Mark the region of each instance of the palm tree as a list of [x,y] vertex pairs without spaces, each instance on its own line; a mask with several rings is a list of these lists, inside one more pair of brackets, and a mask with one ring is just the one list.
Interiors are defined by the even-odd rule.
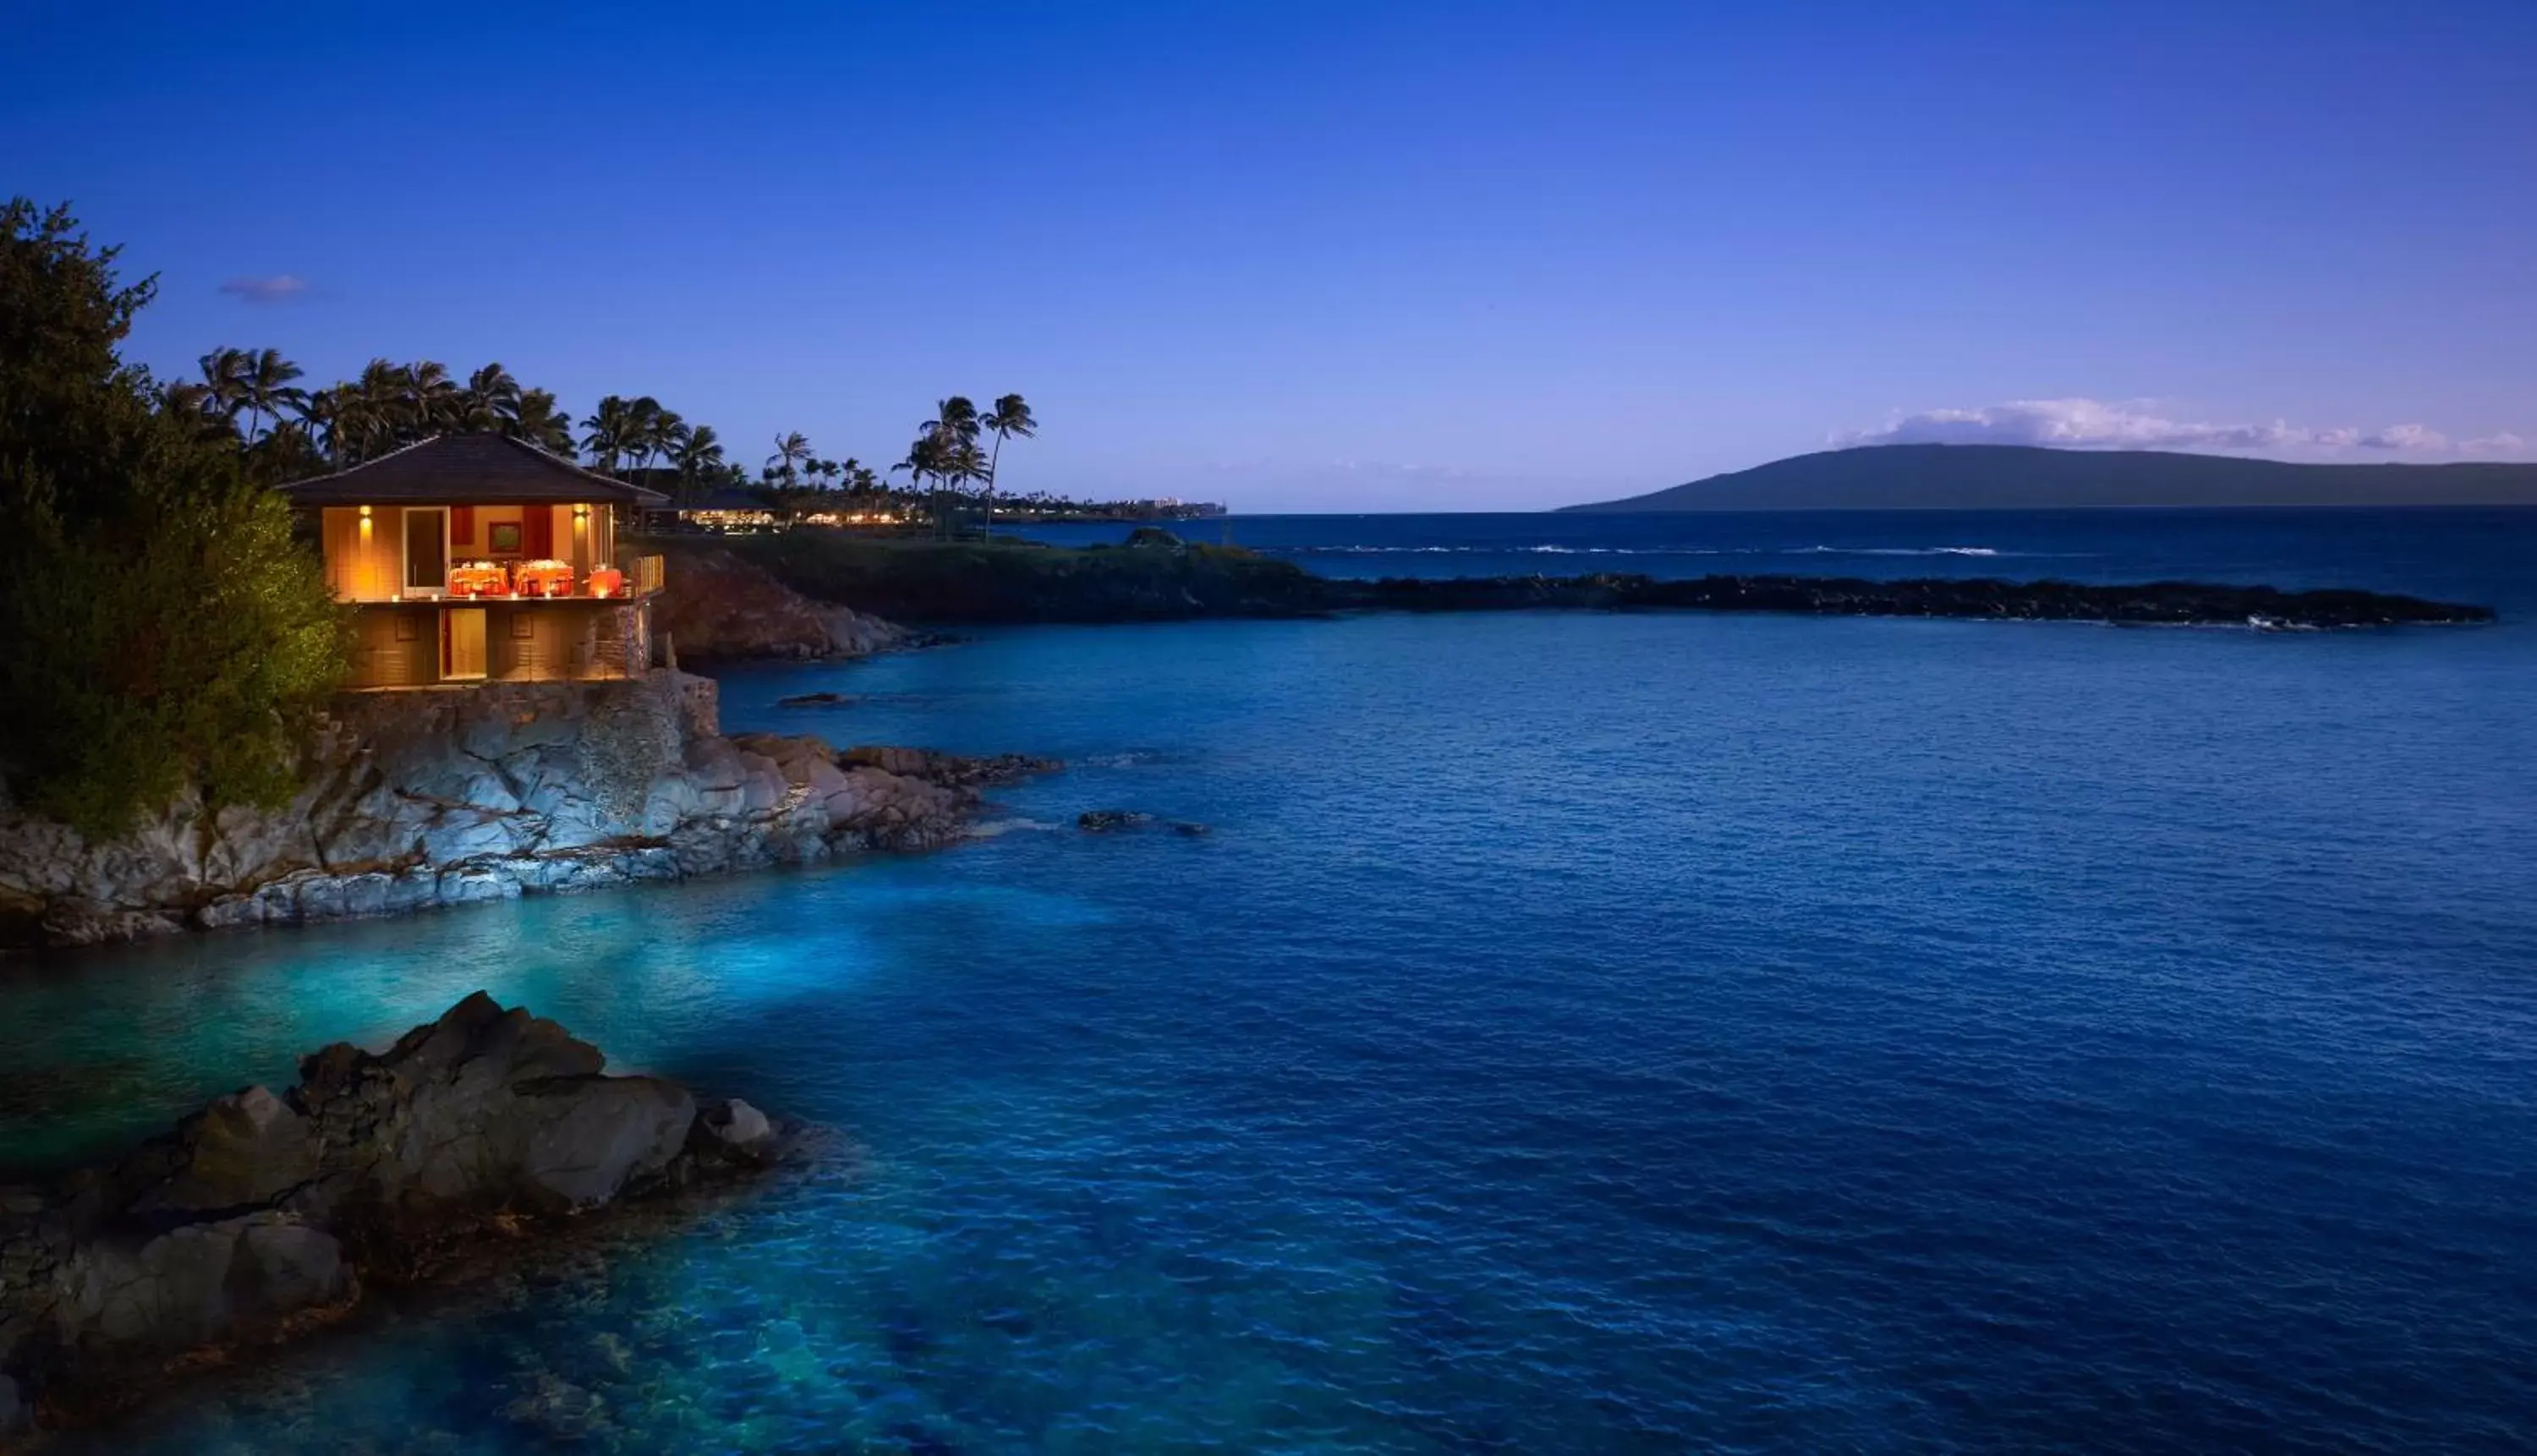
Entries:
[[628,405],[628,430],[625,445],[637,468],[648,471],[654,459],[670,450],[687,427],[680,415],[663,408],[655,398],[643,395]]
[[385,452],[403,440],[410,411],[405,370],[384,358],[372,358],[355,381],[342,382],[332,388],[328,439],[339,464],[354,464]]
[[521,401],[521,388],[517,380],[498,362],[490,362],[471,374],[458,402],[457,424],[460,429],[472,432],[510,433],[509,426],[516,421]]
[[407,366],[402,372],[413,437],[418,439],[457,426],[463,412],[463,392],[443,364],[423,359]]
[[942,475],[955,498],[970,481],[992,481],[992,476],[988,454],[972,439],[959,441],[948,447]]
[[303,377],[303,369],[284,358],[276,348],[268,348],[253,353],[240,355],[234,376],[237,405],[247,411],[250,418],[244,435],[250,443],[257,437],[258,429],[267,415],[279,418],[282,410],[303,398],[305,393],[293,386],[293,381]]
[[688,431],[670,451],[672,464],[679,474],[683,494],[691,499],[701,493],[700,487],[705,476],[722,469],[725,463],[723,446],[710,425],[698,425]]
[[[888,469],[891,475],[903,470],[910,474],[913,494],[922,494],[927,478],[943,479],[948,472],[952,434],[935,430],[933,422],[928,422],[911,444],[907,457]],[[945,519],[939,491],[933,506],[938,533],[943,531]]]
[[812,447],[806,436],[797,430],[774,437],[775,453],[767,458],[767,466],[784,479],[788,487],[798,479],[798,464],[811,458]]
[[335,460],[338,441],[337,414],[338,403],[343,387],[339,385],[310,392],[303,392],[293,406],[297,424],[315,450],[330,460]]
[[635,422],[630,403],[621,397],[610,394],[599,401],[592,414],[580,421],[586,433],[581,443],[583,451],[606,473],[614,474],[621,458],[630,453]]
[[542,389],[528,389],[521,392],[511,418],[503,432],[527,441],[552,454],[568,458],[573,452],[572,425],[568,413],[560,409],[553,394]]
[[220,348],[202,355],[199,362],[206,395],[203,408],[206,413],[232,422],[243,399],[245,377],[249,364],[249,356],[244,350],[233,348]]
[[[955,396],[938,402],[937,417],[920,424],[920,434],[939,441],[939,448],[931,473],[941,485],[950,485],[954,450],[961,444],[975,444],[982,424],[974,404],[966,396]],[[938,534],[947,539],[950,532],[947,502],[938,502],[936,521]]]
[[996,442],[988,461],[986,514],[991,531],[994,511],[993,496],[1002,444],[1010,436],[1029,438],[1034,436],[1037,423],[1022,396],[1016,393],[1001,397],[996,401],[992,411],[982,422],[984,427],[995,434]]

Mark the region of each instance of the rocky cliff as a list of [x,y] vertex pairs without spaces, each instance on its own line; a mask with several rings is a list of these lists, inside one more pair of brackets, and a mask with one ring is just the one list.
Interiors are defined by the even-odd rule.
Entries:
[[185,799],[131,836],[102,845],[0,803],[0,945],[92,943],[195,928],[317,920],[811,860],[853,850],[932,848],[961,836],[986,785],[1054,766],[1026,759],[963,760],[912,751],[837,753],[818,738],[720,734],[715,685],[707,678],[658,670],[639,680],[610,683],[545,683],[347,695],[307,751],[300,793],[281,810],[206,809]]
[[477,993],[377,1055],[341,1043],[304,1058],[299,1085],[279,1095],[257,1086],[222,1099],[118,1163],[38,1186],[0,1187],[0,1448],[45,1415],[76,1418],[154,1385],[159,1375],[228,1350],[286,1337],[351,1308],[366,1283],[412,1282],[488,1236],[512,1242],[539,1223],[578,1215],[628,1196],[690,1187],[765,1166],[785,1147],[785,1133],[745,1102],[702,1106],[684,1086],[653,1077],[605,1075],[605,1055],[553,1024]]
[[667,588],[655,605],[655,629],[669,638],[677,654],[689,661],[763,659],[850,659],[914,643],[914,636],[892,623],[838,605],[813,601],[730,550],[685,539],[658,543],[670,562]]

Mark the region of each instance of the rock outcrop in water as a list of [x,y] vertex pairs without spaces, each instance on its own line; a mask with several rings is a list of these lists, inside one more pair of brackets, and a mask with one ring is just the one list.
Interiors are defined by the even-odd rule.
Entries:
[[841,755],[815,736],[721,735],[711,680],[658,671],[643,680],[618,683],[497,684],[452,691],[348,695],[308,752],[299,794],[281,810],[206,810],[188,799],[123,840],[93,845],[65,827],[0,807],[0,944],[92,943],[196,928],[322,920],[820,859],[843,852],[931,849],[962,837],[989,786],[1057,766],[1035,759],[971,760],[914,750],[855,749]]
[[0,1189],[0,1445],[37,1410],[111,1404],[113,1381],[141,1380],[206,1352],[283,1338],[351,1307],[367,1283],[410,1283],[471,1245],[635,1197],[742,1175],[775,1161],[787,1135],[747,1103],[700,1104],[684,1086],[654,1077],[606,1075],[604,1053],[555,1025],[477,993],[376,1055],[342,1043],[303,1058],[300,1085],[279,1095],[257,1086],[224,1098],[110,1167],[85,1171],[45,1187]]
[[736,541],[728,549],[798,594],[854,602],[901,621],[937,624],[1014,622],[1111,622],[1226,617],[1291,617],[1387,610],[1667,609],[2274,627],[2296,629],[2490,621],[2491,608],[2361,591],[2283,592],[2272,588],[2176,582],[2118,585],[1969,578],[1888,580],[1803,575],[1742,575],[1671,580],[1625,574],[1366,580],[1320,578],[1287,561],[1226,546],[1154,543],[1126,548],[1066,549],[1013,542],[939,544],[859,539],[841,532],[800,531]]

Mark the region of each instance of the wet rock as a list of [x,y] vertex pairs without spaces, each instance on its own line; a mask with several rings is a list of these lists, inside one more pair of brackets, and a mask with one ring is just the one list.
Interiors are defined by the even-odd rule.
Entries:
[[[188,1351],[266,1339],[358,1298],[364,1281],[419,1278],[477,1243],[507,1246],[524,1226],[765,1164],[784,1145],[781,1128],[747,1103],[717,1102],[703,1117],[685,1088],[655,1077],[606,1075],[604,1054],[557,1025],[477,993],[376,1054],[340,1043],[303,1058],[299,1085],[281,1095],[256,1087],[226,1098],[111,1166],[0,1197],[0,1395],[17,1404],[39,1387],[52,1408],[77,1410],[132,1374]],[[591,1412],[568,1387],[542,1392],[533,1424],[553,1431],[589,1428]]]
[[634,683],[495,684],[462,693],[348,695],[303,761],[303,791],[283,810],[207,813],[190,794],[125,840],[91,845],[69,830],[0,804],[0,944],[85,944],[160,934],[373,916],[817,859],[853,850],[925,850],[963,839],[985,789],[1060,766],[1018,754],[976,759],[916,748],[861,747],[840,754],[816,736],[721,735],[713,682],[664,670]]
[[832,691],[822,691],[784,697],[777,701],[776,707],[790,709],[822,709],[841,708],[853,705],[858,700],[852,696]]
[[700,1118],[701,1127],[724,1147],[748,1157],[760,1157],[772,1151],[775,1134],[773,1126],[764,1113],[746,1102],[735,1099],[707,1108]]
[[572,1443],[582,1442],[612,1427],[606,1398],[549,1372],[541,1371],[536,1374],[529,1390],[503,1407],[502,1415],[506,1420],[536,1431],[552,1441]]

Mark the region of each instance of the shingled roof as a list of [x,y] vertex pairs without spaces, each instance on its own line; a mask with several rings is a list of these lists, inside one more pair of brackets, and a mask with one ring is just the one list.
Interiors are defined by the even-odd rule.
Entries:
[[284,497],[300,506],[411,503],[488,504],[491,503],[550,504],[607,502],[645,507],[665,505],[667,495],[604,475],[517,439],[487,433],[433,436],[342,472],[279,487]]

